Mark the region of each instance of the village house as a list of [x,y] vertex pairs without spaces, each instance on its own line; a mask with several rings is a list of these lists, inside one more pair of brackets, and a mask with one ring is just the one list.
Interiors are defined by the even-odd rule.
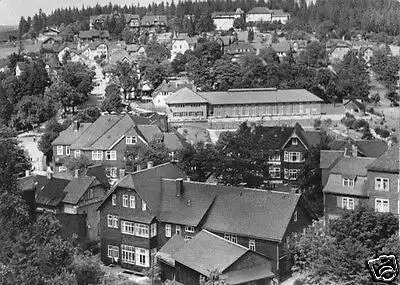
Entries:
[[212,17],[215,27],[216,30],[221,30],[226,31],[233,28],[234,21],[237,19],[243,18],[244,16],[244,12],[239,8],[234,12],[213,12]]
[[109,57],[109,64],[111,65],[115,65],[119,62],[123,62],[132,63],[135,61],[134,57],[129,54],[126,50],[121,49],[117,49],[112,51]]
[[100,40],[106,40],[110,39],[110,35],[108,31],[106,30],[100,30],[102,31],[96,30],[89,30],[87,31],[80,31],[78,36],[80,41],[83,42],[88,42]]
[[252,44],[245,42],[233,42],[233,43],[226,47],[224,50],[225,53],[230,55],[233,56],[233,61],[237,61],[241,57],[247,55],[254,55],[256,54],[256,50],[253,46]]
[[271,10],[266,7],[255,7],[246,13],[246,22],[250,23],[263,22],[279,22],[283,24],[286,24],[290,17],[290,14],[286,13],[281,10]]
[[165,99],[177,91],[185,87],[189,88],[189,89],[193,90],[195,89],[194,85],[188,82],[188,80],[184,79],[172,79],[167,82],[165,79],[152,93],[152,100],[153,104],[157,107],[166,108],[167,106]]
[[101,115],[93,124],[85,123],[81,124],[76,121],[68,128],[64,131],[52,142],[53,150],[53,164],[55,173],[63,172],[67,172],[66,163],[69,159],[84,156],[93,163],[103,163],[111,180],[114,180],[125,176],[126,160],[125,153],[128,146],[147,146],[152,140],[162,141],[171,153],[184,146],[180,143],[181,137],[175,140],[170,138],[177,135],[174,133],[168,133],[164,116],[159,116],[145,117],[133,116],[129,114],[122,114],[120,115]]
[[151,33],[155,33],[164,32],[166,29],[168,23],[167,16],[165,15],[146,15],[142,17],[141,22],[141,30],[150,32]]
[[[157,256],[159,260],[163,261],[162,256],[172,251],[171,258],[173,263],[173,267],[164,267],[165,269],[173,272],[173,279],[169,279],[185,284],[191,284],[196,285],[201,284],[201,279],[207,280],[215,269],[218,271],[226,284],[245,284],[249,285],[254,284],[272,285],[272,279],[274,275],[271,271],[271,261],[263,255],[253,251],[245,247],[214,234],[206,230],[202,230],[190,240],[186,242],[178,235],[175,236],[163,246]],[[173,251],[178,245],[178,249]],[[172,246],[168,245],[171,241]]]
[[352,49],[352,46],[346,42],[341,41],[339,42],[338,42],[330,48],[327,47],[328,54],[328,58],[331,63],[336,63],[334,62],[342,61],[345,55],[349,53]]
[[125,14],[125,20],[126,26],[133,30],[141,28],[140,27],[140,17],[139,15],[129,14]]
[[182,88],[165,99],[168,106],[167,112],[169,121],[174,122],[203,121],[207,121],[207,119],[219,118],[270,117],[280,116],[292,118],[300,116],[314,116],[321,115],[321,108],[323,100],[306,90],[302,89],[291,89],[281,90],[274,88],[233,89],[223,92],[196,92],[187,88]]
[[90,43],[82,48],[81,47],[82,52],[81,55],[90,60],[95,60],[96,58],[108,60],[108,45],[104,42],[90,42]]
[[104,27],[104,25],[105,21],[111,16],[108,14],[101,14],[99,15],[94,15],[90,16],[89,21],[90,30],[97,29]]
[[118,263],[123,267],[135,270],[142,270],[149,267],[157,251],[175,234],[182,235],[185,240],[190,240],[203,229],[213,232],[221,237],[264,255],[272,261],[272,272],[284,276],[290,273],[290,262],[287,256],[288,237],[293,234],[301,231],[311,223],[315,216],[309,210],[305,202],[298,194],[250,189],[239,187],[229,187],[220,185],[187,181],[184,174],[174,164],[168,163],[131,173],[116,184],[99,207],[101,219],[101,257],[104,263]]
[[190,37],[185,33],[181,33],[172,39],[171,55],[171,59],[170,59],[172,62],[179,53],[184,54],[187,50],[191,50],[193,51],[197,43],[198,38],[196,37]]
[[271,48],[275,51],[279,58],[281,60],[286,57],[288,56],[291,51],[291,47],[289,42],[283,42],[279,43],[273,43],[271,44]]
[[343,105],[345,109],[345,112],[350,114],[356,117],[361,117],[365,116],[365,114],[366,108],[361,99],[355,99],[351,98],[349,99],[343,99]]
[[389,145],[388,150],[382,155],[370,164],[367,168],[368,186],[369,206],[380,212],[390,212],[398,216],[400,212],[400,202],[399,198],[400,184],[399,168],[400,170],[399,155],[399,145],[397,144]]
[[[92,166],[80,173],[76,169],[73,178],[67,177],[63,178],[53,177],[51,173],[48,173],[47,181],[43,182],[39,175],[34,177],[39,183],[36,184],[35,205],[37,212],[52,212],[60,219],[65,235],[70,236],[77,233],[80,239],[86,239],[94,241],[99,240],[99,227],[100,217],[97,208],[107,192],[109,185],[105,175],[103,166]],[[83,228],[79,229],[83,223]]]
[[362,204],[366,205],[368,202],[368,192],[367,188],[368,184],[367,179],[367,166],[373,162],[375,158],[357,156],[357,147],[351,149],[346,149],[339,158],[333,161],[334,165],[329,172],[329,177],[326,184],[323,189],[324,197],[324,211],[325,221],[328,222],[339,217],[343,209],[350,210],[354,210],[356,206]]

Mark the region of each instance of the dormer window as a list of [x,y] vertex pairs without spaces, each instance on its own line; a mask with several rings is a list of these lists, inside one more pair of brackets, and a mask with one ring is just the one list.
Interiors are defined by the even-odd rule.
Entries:
[[137,143],[137,137],[135,136],[127,136],[126,139],[126,144],[128,145],[132,145]]
[[344,178],[343,181],[343,186],[348,187],[354,187],[354,181],[355,183],[354,179],[350,179]]
[[293,146],[294,145],[298,145],[298,139],[296,138],[292,138],[291,142]]

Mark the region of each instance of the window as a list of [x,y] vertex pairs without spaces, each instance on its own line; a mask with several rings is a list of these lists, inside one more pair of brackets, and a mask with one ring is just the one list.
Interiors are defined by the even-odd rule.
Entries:
[[165,224],[165,236],[167,237],[171,237],[171,225],[169,224]]
[[130,208],[133,208],[134,209],[136,205],[134,204],[136,204],[135,201],[135,196],[130,196],[129,201],[130,199]]
[[389,200],[387,199],[375,199],[375,211],[380,212],[389,212]]
[[192,237],[190,236],[184,236],[184,241],[187,241],[192,239]]
[[121,247],[122,262],[126,263],[135,264],[135,248],[132,246],[122,244]]
[[140,224],[135,224],[136,230],[136,236],[143,237],[144,237],[148,238],[149,236],[149,227],[148,225]]
[[180,225],[176,225],[176,233],[177,235],[181,235],[181,226]]
[[106,151],[105,155],[105,159],[108,160],[116,160],[116,151]]
[[354,187],[354,179],[343,179],[343,186],[348,187]]
[[74,156],[75,158],[79,158],[81,155],[81,151],[79,150],[75,150],[74,152]]
[[102,160],[103,158],[103,152],[101,151],[92,151],[92,160]]
[[127,221],[121,221],[121,233],[125,234],[134,235],[135,235],[135,223]]
[[59,166],[58,169],[59,172],[66,172],[67,171],[67,167],[65,166]]
[[343,209],[354,210],[355,205],[354,202],[354,198],[342,197],[342,207]]
[[133,136],[127,136],[126,139],[126,144],[129,145],[136,144],[137,142],[137,137]]
[[145,203],[142,199],[142,211],[146,211],[147,207],[146,201]]
[[298,214],[297,209],[294,213],[294,221],[295,223],[298,219]]
[[292,138],[291,140],[291,144],[294,145],[298,145],[298,139],[296,138]]
[[128,207],[128,195],[123,195],[123,202],[122,200],[123,204],[122,202],[123,206],[124,207]]
[[113,194],[112,197],[112,205],[115,206],[116,204],[116,197],[117,199],[116,194]]
[[275,154],[269,156],[269,161],[280,161],[280,155],[279,153],[275,153]]
[[269,173],[272,179],[273,178],[280,178],[280,168],[278,167],[270,167],[269,169]]
[[284,161],[287,162],[302,162],[304,160],[301,153],[299,152],[289,152],[285,151],[284,154]]
[[224,239],[229,240],[230,242],[231,239],[231,235],[226,233],[224,235]]
[[136,265],[142,266],[144,267],[148,267],[149,265],[149,251],[145,249],[137,248],[136,249]]
[[113,178],[117,178],[117,171],[118,171],[117,167],[106,167],[106,170],[107,176]]
[[194,233],[195,230],[193,226],[185,226],[185,232]]
[[119,247],[117,246],[108,245],[108,257],[111,258],[119,258]]
[[63,146],[57,146],[57,155],[63,155]]
[[235,243],[237,243],[237,236],[236,235],[232,235],[231,237],[231,241]]
[[298,178],[299,172],[300,174],[300,169],[289,169],[288,171],[288,175],[290,180],[297,180]]
[[67,146],[66,145],[65,154],[69,156],[70,154],[70,148],[71,147]]
[[155,223],[151,224],[150,229],[150,236],[153,237],[157,235],[157,225],[158,224]]
[[125,169],[119,169],[119,177],[122,178],[125,176]]
[[249,239],[249,249],[255,251],[256,249],[255,240],[253,239]]
[[375,180],[375,190],[389,191],[389,180],[388,178],[384,178],[376,177]]
[[118,217],[113,215],[107,215],[107,221],[108,227],[114,228],[118,228]]

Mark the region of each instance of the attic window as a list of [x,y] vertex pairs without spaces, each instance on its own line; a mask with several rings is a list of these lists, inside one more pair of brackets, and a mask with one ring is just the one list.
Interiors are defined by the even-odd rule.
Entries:
[[132,145],[137,143],[137,137],[135,136],[127,136],[126,139],[126,144],[128,145]]
[[292,138],[291,142],[293,146],[294,145],[298,145],[298,139],[296,138]]
[[354,179],[343,179],[343,186],[348,187],[354,187]]

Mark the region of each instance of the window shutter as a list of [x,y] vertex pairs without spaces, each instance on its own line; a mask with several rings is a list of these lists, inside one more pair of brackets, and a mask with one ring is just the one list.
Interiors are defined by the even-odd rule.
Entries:
[[342,197],[341,196],[337,196],[337,207],[340,208],[342,207]]
[[286,150],[284,153],[284,161],[286,161],[286,163],[289,159],[288,156],[289,158],[288,153]]

